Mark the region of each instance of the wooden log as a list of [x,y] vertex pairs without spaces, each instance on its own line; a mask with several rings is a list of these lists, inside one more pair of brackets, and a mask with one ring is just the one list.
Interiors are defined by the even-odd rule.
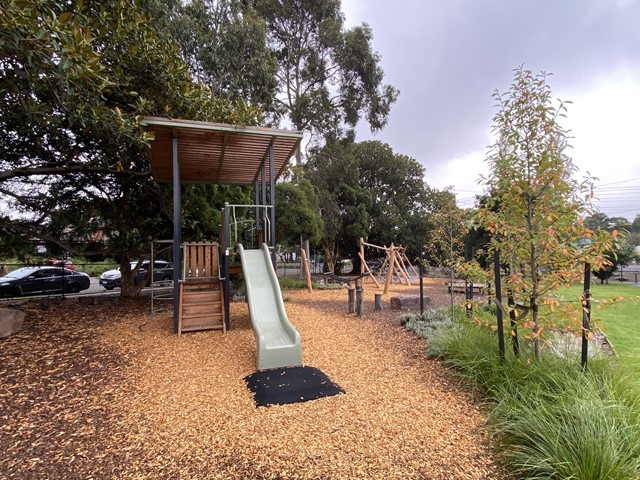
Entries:
[[381,311],[382,309],[382,294],[378,293],[375,293],[374,298],[375,298],[374,303],[374,310],[377,311]]
[[358,286],[355,291],[356,299],[356,315],[358,316],[362,316],[364,312],[364,290],[362,286]]
[[[380,288],[380,285],[378,281],[373,274],[369,268],[368,265],[365,260],[363,254],[359,252],[359,257],[360,255],[362,266],[363,264],[363,269],[366,268],[366,272],[372,279],[378,288]],[[364,271],[363,274],[365,273]]]
[[[404,295],[402,296],[391,297],[390,301],[391,309],[395,311],[400,310],[420,310],[420,299],[419,295]],[[429,305],[431,302],[429,297],[424,297],[424,306]]]
[[348,313],[351,314],[355,313],[355,289],[352,287],[348,287]]
[[312,293],[312,285],[309,268],[307,260],[306,252],[304,248],[301,248],[301,258],[306,280],[308,293]]
[[419,276],[419,274],[418,272],[412,264],[405,252],[405,251],[404,247],[402,253],[404,259],[408,265],[409,265],[413,272],[415,276]]
[[411,284],[408,273],[405,266],[400,253],[396,253],[395,260],[397,268],[399,272],[399,277],[402,281],[403,276],[407,284],[407,285],[411,286]]
[[395,250],[392,242],[389,250],[387,251],[389,256],[389,265],[383,293],[387,294],[389,288],[392,280],[395,261]]

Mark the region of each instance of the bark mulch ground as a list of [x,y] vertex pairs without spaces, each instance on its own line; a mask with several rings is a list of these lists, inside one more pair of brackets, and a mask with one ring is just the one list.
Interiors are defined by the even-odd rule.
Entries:
[[[111,304],[80,305],[70,300],[44,309],[34,303],[21,307],[26,310],[25,329],[0,343],[0,479],[145,479],[486,479],[503,478],[491,456],[491,439],[483,430],[485,419],[470,395],[440,363],[426,359],[423,342],[399,327],[399,314],[389,310],[388,295],[382,312],[373,312],[373,285],[366,285],[366,313],[362,318],[347,314],[347,291],[284,291],[288,316],[301,333],[304,364],[319,368],[345,390],[347,394],[296,404],[257,409],[242,379],[256,370],[256,345],[245,303],[232,304],[232,329],[225,335],[217,331],[174,336],[170,315],[150,315],[147,298]],[[443,288],[428,285],[435,304],[449,302]],[[406,294],[409,287],[394,286],[393,291]]]

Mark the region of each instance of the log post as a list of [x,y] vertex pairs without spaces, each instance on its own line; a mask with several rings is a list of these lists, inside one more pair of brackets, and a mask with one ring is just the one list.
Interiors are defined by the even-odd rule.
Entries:
[[358,285],[356,288],[355,292],[356,296],[356,315],[358,316],[362,316],[364,312],[364,290],[362,286]]
[[382,309],[382,294],[378,293],[375,293],[374,296],[375,299],[374,308],[375,311],[381,311]]
[[308,292],[311,293],[312,291],[312,285],[309,268],[305,248],[301,248],[301,259],[303,267],[306,280],[307,288]]
[[390,247],[387,251],[387,253],[389,256],[389,266],[387,272],[387,276],[384,289],[383,294],[387,294],[389,287],[391,283],[394,271],[395,257],[395,250],[393,242]]
[[355,313],[355,289],[352,287],[348,287],[348,313],[351,314]]

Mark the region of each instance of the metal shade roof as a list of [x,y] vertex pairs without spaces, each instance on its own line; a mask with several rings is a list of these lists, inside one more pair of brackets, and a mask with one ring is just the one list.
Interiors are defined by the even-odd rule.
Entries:
[[261,168],[264,164],[266,178],[270,179],[269,162],[269,147],[273,144],[274,160],[274,179],[279,177],[300,143],[303,135],[301,131],[296,131],[224,124],[155,117],[145,117],[141,123],[146,130],[153,133],[155,139],[151,141],[151,167],[155,180],[159,182],[171,182],[173,177],[173,140],[175,135],[177,139],[177,150],[181,182],[192,182],[243,185],[251,185],[260,178]]

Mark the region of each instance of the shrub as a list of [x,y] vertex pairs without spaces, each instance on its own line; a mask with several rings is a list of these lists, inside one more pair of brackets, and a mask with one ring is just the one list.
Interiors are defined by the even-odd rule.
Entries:
[[499,361],[496,335],[493,331],[462,320],[453,328],[441,329],[431,336],[427,345],[428,355],[441,357],[458,371],[460,375],[494,402],[489,416],[490,426],[497,435],[499,459],[520,479],[627,479],[640,478],[640,387],[630,379],[607,358],[592,359],[586,372],[581,371],[577,358],[569,359],[548,353],[543,362],[532,361],[531,345],[524,344],[519,358],[509,351],[504,362]]
[[400,322],[406,329],[414,332],[416,336],[427,339],[435,334],[438,330],[453,328],[454,324],[450,316],[448,309],[444,308],[439,308],[435,309],[430,309],[425,311],[421,314],[406,314],[400,317]]

